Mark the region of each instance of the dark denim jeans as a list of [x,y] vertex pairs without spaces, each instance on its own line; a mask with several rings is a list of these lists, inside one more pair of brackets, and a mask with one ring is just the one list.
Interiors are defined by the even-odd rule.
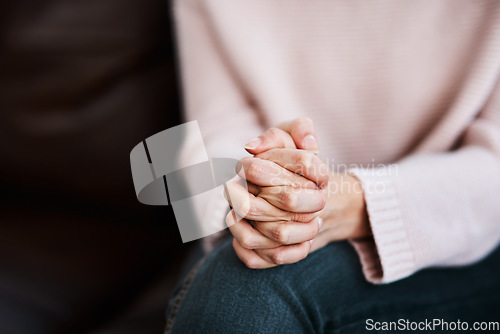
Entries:
[[[183,285],[178,288],[171,302],[167,317],[167,333],[245,333],[366,333],[368,329],[383,329],[384,322],[400,322],[409,328],[438,320],[448,322],[448,328],[466,321],[471,333],[474,322],[500,321],[500,248],[485,259],[474,265],[460,268],[432,269],[422,271],[410,277],[391,284],[375,285],[368,283],[362,275],[359,259],[352,247],[346,242],[333,243],[309,255],[306,259],[294,264],[262,270],[247,269],[237,257],[229,240],[222,244],[188,275]],[[421,327],[412,333],[432,332],[431,327]],[[433,328],[436,333],[446,331],[444,325]],[[498,332],[490,328],[489,333]]]

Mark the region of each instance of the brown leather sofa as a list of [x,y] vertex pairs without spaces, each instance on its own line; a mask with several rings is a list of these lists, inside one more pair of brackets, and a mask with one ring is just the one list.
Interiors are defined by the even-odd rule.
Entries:
[[129,152],[138,142],[155,133],[179,123],[180,117],[174,54],[167,1],[150,1],[52,0],[42,1],[19,0],[1,3],[0,8],[0,226],[0,334],[73,333],[161,333],[164,325],[164,314],[169,294],[179,277],[181,265],[190,246],[182,243],[170,208],[143,206],[136,201],[130,170]]

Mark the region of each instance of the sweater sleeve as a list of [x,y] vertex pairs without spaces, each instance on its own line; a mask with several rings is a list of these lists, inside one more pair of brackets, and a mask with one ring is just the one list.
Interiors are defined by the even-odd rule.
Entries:
[[365,276],[371,283],[387,283],[401,279],[427,267],[444,267],[470,264],[485,257],[498,245],[500,237],[500,85],[498,82],[489,100],[477,118],[473,119],[462,134],[458,149],[442,153],[417,153],[403,159],[394,165],[370,169],[350,170],[362,182],[373,238],[351,241],[360,257]]
[[[261,134],[263,129],[259,122],[258,114],[251,104],[242,82],[230,65],[224,45],[217,39],[216,28],[210,19],[211,15],[205,7],[203,1],[187,0],[174,1],[173,8],[180,66],[181,81],[183,89],[184,114],[186,121],[197,120],[201,131],[206,151],[209,158],[219,157],[239,159],[247,154],[242,147],[248,140]],[[213,192],[194,204],[194,209],[203,226],[214,232],[225,228],[224,222],[228,207],[222,193]],[[196,156],[203,153],[199,148],[191,147],[187,141],[182,150],[179,158],[181,165],[186,166]]]

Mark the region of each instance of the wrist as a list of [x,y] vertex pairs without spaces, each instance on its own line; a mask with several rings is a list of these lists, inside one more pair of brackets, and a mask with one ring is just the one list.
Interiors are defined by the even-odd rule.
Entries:
[[360,180],[349,174],[339,174],[331,172],[328,187],[324,189],[326,198],[326,205],[322,212],[325,228],[330,230],[331,241],[369,237],[371,233],[362,186]]

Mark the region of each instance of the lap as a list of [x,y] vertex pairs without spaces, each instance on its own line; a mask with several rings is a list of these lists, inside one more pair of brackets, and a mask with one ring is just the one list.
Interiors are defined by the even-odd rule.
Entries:
[[416,321],[437,318],[449,321],[491,321],[500,307],[500,249],[476,265],[462,268],[425,270],[408,278],[391,284],[375,285],[369,283],[364,279],[357,254],[347,242],[333,243],[311,254],[305,259],[297,263],[263,270],[247,269],[236,256],[230,242],[226,241],[210,254],[190,280],[189,287],[176,296],[173,301],[176,305],[169,315],[173,321],[172,332],[189,333],[230,332],[234,333],[253,332],[265,333],[288,332],[325,332],[348,333],[365,332],[366,320],[383,321],[396,321],[401,318]]

